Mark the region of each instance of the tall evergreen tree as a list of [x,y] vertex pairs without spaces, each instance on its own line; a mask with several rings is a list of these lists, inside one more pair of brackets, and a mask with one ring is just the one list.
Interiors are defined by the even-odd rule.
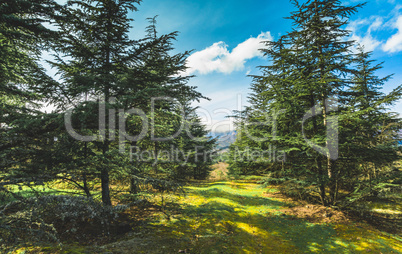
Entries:
[[[301,66],[309,69],[305,81],[303,92],[308,94],[311,108],[318,104],[322,109],[321,127],[328,128],[329,111],[327,101],[332,97],[338,97],[347,86],[347,81],[344,77],[349,74],[348,65],[351,59],[348,55],[354,42],[342,40],[350,33],[343,28],[346,25],[351,14],[355,13],[361,5],[346,7],[342,5],[341,1],[313,1],[308,1],[304,4],[298,5],[299,11],[293,13],[292,18],[295,22],[297,31],[292,34],[298,36],[299,40],[296,53],[297,57],[303,59]],[[326,162],[317,163],[317,169],[321,179],[319,180],[321,196],[324,204],[333,204],[336,200],[336,187],[338,179],[338,171],[336,167],[335,161],[331,156],[328,148]],[[325,138],[324,134],[318,128],[317,123],[313,123],[312,136],[324,140],[327,147],[330,146],[330,137]],[[325,191],[325,183],[327,182],[330,188],[330,195],[326,198]]]
[[[311,185],[317,188],[321,201],[324,205],[336,204],[341,177],[347,175],[348,168],[344,167],[347,156],[347,146],[354,138],[352,133],[346,131],[346,122],[339,120],[339,128],[335,117],[343,118],[350,107],[349,102],[354,101],[361,106],[359,115],[370,109],[372,105],[357,102],[357,91],[363,88],[354,85],[355,93],[349,92],[355,74],[360,73],[354,78],[361,79],[362,70],[355,71],[355,62],[362,62],[362,55],[357,61],[352,53],[354,42],[345,40],[350,32],[344,29],[350,18],[363,4],[347,7],[337,0],[322,1],[318,0],[309,0],[302,4],[297,1],[292,1],[297,9],[291,16],[294,29],[276,41],[267,43],[267,48],[263,49],[264,54],[271,58],[271,65],[262,67],[262,76],[254,76],[250,101],[251,106],[244,112],[243,118],[245,122],[242,129],[244,141],[236,141],[258,150],[266,150],[271,147],[287,152],[286,163],[276,166],[266,162],[262,165],[269,166],[272,170],[281,169],[276,173],[284,180],[288,180],[304,186],[307,191]],[[375,128],[379,133],[380,120],[361,118],[365,123],[355,123],[354,127],[359,124]],[[366,96],[376,100],[373,104],[381,104],[381,97],[375,96],[376,90],[372,88]],[[390,122],[396,123],[397,119],[383,111],[376,109],[383,119],[387,114]],[[388,102],[394,101],[399,95],[399,88],[387,97]],[[381,86],[386,80],[376,79],[376,85]]]
[[[370,60],[371,52],[364,52],[364,48],[359,46],[355,59],[355,67],[352,76],[352,83],[350,87],[346,92],[346,100],[342,110],[343,112],[340,119],[341,124],[340,149],[343,153],[343,157],[339,162],[339,167],[347,169],[340,173],[344,180],[352,187],[356,187],[350,180],[360,176],[368,176],[369,187],[373,187],[375,182],[382,179],[384,173],[399,157],[398,153],[397,140],[400,138],[398,133],[401,127],[401,123],[397,114],[389,111],[389,107],[395,103],[401,96],[401,85],[388,94],[383,93],[381,90],[392,75],[380,79],[375,72],[382,68],[382,63],[374,64],[374,60]],[[364,185],[365,179],[360,178],[360,184]]]
[[39,153],[39,148],[35,139],[39,139],[39,136],[48,133],[42,128],[35,133],[32,123],[41,117],[41,113],[38,108],[56,84],[46,73],[45,69],[39,64],[42,50],[47,49],[57,37],[57,33],[45,27],[44,23],[48,23],[57,18],[57,14],[60,7],[54,0],[35,0],[31,1],[15,0],[5,0],[0,3],[0,141],[0,154],[2,170],[18,171],[19,175],[23,174],[26,165],[32,161],[32,157]]
[[[146,37],[138,41],[129,39],[128,35],[131,20],[127,16],[129,11],[134,11],[139,1],[130,1],[101,0],[97,1],[70,1],[65,13],[66,19],[58,23],[63,36],[55,50],[61,53],[53,64],[59,71],[63,85],[55,104],[62,110],[74,107],[73,127],[83,133],[100,136],[102,140],[92,140],[92,144],[86,146],[81,142],[81,147],[90,148],[88,155],[97,169],[91,171],[99,173],[102,187],[102,199],[104,204],[110,205],[109,181],[111,172],[127,172],[133,180],[145,163],[128,164],[129,155],[118,152],[129,151],[129,146],[136,146],[148,149],[153,148],[155,152],[169,145],[168,142],[159,142],[151,139],[151,131],[139,140],[127,140],[125,134],[135,136],[141,133],[145,125],[151,124],[149,130],[153,130],[156,137],[168,137],[177,132],[178,123],[182,120],[172,100],[154,100],[154,106],[152,98],[167,97],[179,100],[185,98],[192,101],[203,97],[186,83],[190,77],[179,75],[186,69],[185,62],[189,52],[171,54],[173,42],[177,36],[177,32],[161,35],[156,32],[156,18],[150,19],[150,25],[146,31]],[[128,115],[129,109],[135,109],[149,120],[145,122],[137,115]],[[106,103],[100,113],[93,98],[98,98]],[[135,182],[131,181],[131,189],[136,193]],[[95,118],[104,119],[104,126],[99,126],[100,122]],[[154,164],[153,168],[156,173],[159,166]],[[105,132],[99,132],[99,127],[104,127]],[[119,140],[123,132],[123,140]],[[118,122],[124,118],[124,123]]]
[[[134,11],[140,0],[103,0],[95,1],[85,0],[83,1],[69,1],[65,10],[66,19],[59,22],[58,26],[62,34],[62,38],[56,51],[62,53],[53,65],[59,69],[64,87],[60,92],[62,100],[60,106],[73,106],[74,102],[80,102],[97,97],[106,104],[104,119],[105,126],[98,126],[105,130],[114,129],[114,126],[109,126],[110,115],[108,114],[110,106],[110,98],[117,96],[121,88],[121,77],[125,74],[136,55],[134,41],[128,38],[129,24],[132,20],[128,18],[129,11]],[[102,162],[98,164],[98,171],[100,175],[102,190],[102,200],[105,205],[111,205],[109,185],[109,173],[111,166],[112,155],[110,151],[110,140],[106,137],[107,131],[96,133],[102,137],[99,146],[101,152]],[[91,107],[84,108],[89,115]],[[71,103],[64,105],[66,101]],[[98,117],[102,117],[99,113]]]
[[[187,85],[190,76],[181,76],[186,68],[185,61],[190,52],[171,54],[173,40],[177,37],[177,32],[164,35],[158,35],[156,27],[156,17],[148,19],[150,23],[146,30],[145,45],[141,54],[141,61],[127,73],[127,85],[122,96],[129,107],[139,108],[148,114],[150,130],[143,140],[136,142],[130,142],[130,145],[142,151],[151,151],[156,155],[163,152],[175,150],[186,151],[191,148],[182,146],[191,142],[191,137],[186,133],[185,128],[190,116],[194,120],[194,112],[189,112],[189,103],[204,97],[192,87]],[[154,161],[144,162],[134,162],[131,166],[131,189],[135,192],[139,189],[135,186],[142,181],[133,181],[140,178],[164,176],[170,179],[183,179],[189,175],[178,173],[180,171],[188,171],[188,165],[182,166],[183,161],[176,161],[170,153],[170,159],[165,161],[154,158]],[[132,117],[128,124],[131,133],[139,133],[142,127],[138,122],[138,117]],[[160,141],[159,138],[172,137],[174,134],[175,138],[168,140]],[[156,100],[152,103],[152,98],[161,98],[161,100]],[[171,99],[177,100],[175,104]]]

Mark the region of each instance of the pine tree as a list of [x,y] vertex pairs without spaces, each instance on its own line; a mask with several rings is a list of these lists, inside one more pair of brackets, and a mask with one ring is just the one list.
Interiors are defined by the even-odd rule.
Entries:
[[40,156],[40,150],[37,141],[47,133],[46,126],[36,130],[35,122],[43,116],[39,110],[40,102],[44,102],[46,98],[57,84],[52,78],[47,75],[45,70],[39,63],[42,50],[47,49],[57,39],[57,33],[45,27],[42,23],[51,22],[58,18],[57,14],[60,7],[57,3],[51,0],[35,0],[31,1],[15,0],[5,0],[0,3],[0,141],[1,170],[7,170],[9,178],[13,181],[21,181],[12,176],[29,176],[29,171],[24,171],[32,161],[32,158]]
[[[111,142],[105,135],[115,128],[109,124],[111,117],[108,113],[113,107],[110,99],[119,95],[121,78],[126,72],[129,66],[135,59],[137,54],[135,50],[136,42],[128,38],[129,24],[132,20],[127,17],[129,12],[135,10],[139,0],[123,0],[119,1],[109,0],[103,0],[95,1],[86,0],[82,1],[69,1],[64,14],[66,18],[57,23],[62,33],[62,38],[55,50],[61,53],[53,65],[59,69],[64,87],[60,92],[60,100],[55,102],[60,108],[71,107],[76,102],[82,105],[91,105],[81,101],[90,100],[97,97],[106,104],[105,117],[105,123],[104,132],[98,133],[102,138],[98,147],[101,152],[101,163],[98,163],[98,171],[100,175],[102,190],[102,200],[105,205],[111,205],[109,185],[109,172],[111,168],[112,153],[110,149]],[[85,108],[86,114],[91,114],[90,107]],[[83,126],[88,129],[91,126]]]
[[[34,100],[39,100],[54,82],[51,78],[47,76],[45,70],[38,64],[41,54],[41,50],[45,49],[56,36],[56,32],[44,27],[42,23],[47,22],[51,22],[51,19],[56,17],[55,13],[59,7],[54,1],[46,0],[24,1],[18,0],[11,1],[7,0],[0,3],[0,41],[1,45],[0,58],[0,95],[3,102],[10,102],[2,105],[1,124],[8,124],[14,120],[13,115],[19,115],[14,113],[25,111],[35,106]],[[27,102],[32,107],[24,106]]]
[[174,140],[174,145],[186,153],[186,158],[181,158],[179,160],[185,162],[182,164],[179,162],[174,172],[175,177],[181,179],[191,178],[199,180],[205,180],[209,174],[213,160],[216,156],[215,149],[216,151],[216,140],[208,136],[208,131],[205,125],[203,125],[201,119],[196,113],[197,107],[192,107],[189,102],[183,102],[185,113],[185,117],[184,119],[185,123],[184,130],[179,137]]
[[[356,59],[352,53],[354,42],[345,40],[350,33],[344,28],[350,18],[363,4],[346,7],[340,1],[334,0],[325,1],[309,0],[302,4],[297,1],[292,2],[298,10],[292,13],[290,18],[293,22],[293,30],[273,42],[268,42],[263,52],[271,59],[271,65],[261,67],[262,75],[253,77],[254,81],[251,88],[253,92],[250,96],[250,107],[242,113],[241,137],[243,141],[235,141],[260,152],[274,147],[287,153],[286,164],[273,164],[266,160],[262,163],[257,161],[250,162],[253,168],[269,167],[281,181],[291,181],[302,187],[303,191],[309,191],[311,186],[315,186],[324,206],[337,203],[339,186],[351,168],[344,166],[352,161],[356,167],[358,162],[348,156],[348,144],[353,143],[355,133],[348,132],[347,128],[366,128],[370,125],[372,138],[379,138],[375,133],[389,133],[380,131],[385,116],[395,132],[398,120],[391,114],[379,109],[371,110],[374,104],[386,104],[373,86],[364,94],[362,85],[353,86],[353,92],[349,91],[351,85],[362,78],[362,69],[364,55]],[[361,116],[370,111],[378,117],[368,118],[361,118],[348,127],[344,121],[337,122],[335,116],[345,119],[351,103]],[[393,102],[400,94],[398,89],[385,98],[387,102]],[[374,84],[380,87],[387,79],[379,80],[372,76]],[[363,135],[364,144],[365,150],[370,140]],[[374,100],[373,104],[367,104],[369,98]],[[357,71],[354,63],[358,62]],[[327,130],[333,128],[329,135]],[[390,155],[396,153],[391,149]],[[233,164],[232,169],[238,168]],[[306,137],[311,143],[306,142]],[[232,147],[232,153],[236,147]]]
[[[177,32],[159,36],[156,30],[156,19],[152,17],[144,39],[137,41],[128,39],[129,24],[132,20],[127,17],[128,12],[136,10],[135,6],[139,1],[121,1],[107,0],[103,1],[71,1],[65,12],[67,18],[59,22],[59,27],[63,34],[60,44],[54,50],[61,53],[53,64],[59,71],[63,86],[55,103],[61,111],[73,107],[73,127],[81,133],[100,136],[101,140],[92,141],[86,148],[90,148],[86,161],[93,161],[89,164],[84,167],[97,167],[92,173],[99,172],[102,185],[102,199],[104,204],[110,205],[109,180],[111,173],[117,177],[124,172],[131,178],[131,192],[137,192],[136,183],[139,173],[146,171],[141,167],[150,165],[154,172],[158,173],[159,164],[136,162],[129,164],[129,146],[144,148],[148,150],[152,148],[155,153],[168,146],[169,142],[159,142],[151,139],[152,132],[148,132],[138,140],[120,140],[121,134],[135,136],[141,133],[145,125],[151,124],[149,130],[155,130],[155,137],[169,137],[177,131],[177,123],[181,123],[181,116],[172,100],[156,100],[152,109],[152,98],[167,97],[179,100],[186,98],[191,101],[203,97],[194,88],[187,85],[189,77],[180,75],[186,68],[185,62],[189,52],[174,54],[169,53],[173,50],[172,42],[177,36]],[[102,116],[96,106],[95,97],[105,102],[103,109],[105,116],[105,132],[99,132],[99,123],[96,119]],[[128,115],[130,109],[135,109],[148,119],[147,123],[136,114]],[[125,119],[124,127],[117,119]],[[80,148],[85,147],[82,141]]]
[[374,64],[374,60],[371,60],[371,52],[364,52],[364,48],[359,46],[355,59],[355,70],[353,71],[351,87],[347,90],[345,98],[346,98],[340,121],[342,122],[341,129],[340,148],[344,153],[343,158],[339,162],[340,167],[346,169],[340,172],[341,176],[348,183],[343,185],[344,188],[348,186],[352,187],[351,191],[357,188],[352,179],[360,179],[360,189],[367,181],[360,176],[368,176],[368,185],[367,192],[370,193],[376,182],[381,180],[394,161],[399,159],[397,143],[398,138],[398,132],[401,128],[401,124],[397,114],[389,111],[389,107],[395,103],[401,96],[401,86],[399,86],[390,93],[386,94],[381,91],[386,83],[393,75],[389,75],[383,78],[376,77],[376,72],[382,68],[382,63]]
[[[204,97],[192,87],[186,85],[191,76],[182,76],[186,68],[185,61],[190,52],[171,54],[173,42],[177,36],[177,32],[170,33],[165,35],[158,35],[156,27],[156,17],[148,19],[150,23],[146,30],[147,35],[144,41],[145,45],[141,54],[141,61],[127,73],[127,86],[124,90],[125,103],[133,107],[146,111],[149,121],[150,132],[139,142],[129,142],[131,146],[137,147],[142,151],[152,151],[155,155],[162,151],[171,151],[172,148],[187,151],[195,147],[190,148],[191,139],[185,130],[184,126],[189,121],[188,117],[196,121],[196,116],[193,111],[189,110],[189,103]],[[135,186],[141,181],[139,179],[153,178],[184,179],[187,175],[178,172],[187,172],[190,164],[182,166],[183,161],[176,161],[170,153],[171,158],[167,161],[134,162],[131,166],[131,189],[135,192],[139,189]],[[139,133],[142,127],[138,122],[138,117],[132,117],[128,124],[131,133]],[[176,137],[170,140],[161,141],[156,139],[170,137],[176,133]],[[150,106],[153,98],[167,98],[154,101],[154,109]],[[206,134],[206,130],[200,132],[196,135]],[[196,124],[192,128],[196,125],[202,128],[206,128]],[[176,103],[170,100],[173,98]]]

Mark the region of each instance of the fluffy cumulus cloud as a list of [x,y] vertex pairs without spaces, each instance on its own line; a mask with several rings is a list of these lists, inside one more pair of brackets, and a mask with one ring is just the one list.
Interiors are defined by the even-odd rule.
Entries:
[[402,15],[400,15],[394,24],[394,29],[395,27],[398,31],[398,32],[388,39],[387,42],[383,45],[383,49],[384,51],[392,53],[402,51]]
[[[365,20],[352,21],[349,25],[347,29],[351,31],[351,39],[355,41],[364,47],[366,51],[372,51],[376,49],[381,43],[381,42],[376,39],[372,36],[372,32],[377,30],[381,28],[383,24],[383,19],[380,17],[370,17],[372,18],[364,19]],[[363,27],[367,26],[368,24],[368,29],[364,35],[360,35],[359,32],[361,32],[362,28]]]
[[188,57],[187,62],[188,69],[186,74],[192,74],[196,72],[203,74],[207,74],[215,71],[227,74],[244,69],[246,61],[253,58],[262,56],[262,52],[259,50],[264,46],[261,42],[273,40],[270,32],[264,32],[256,37],[252,37],[239,44],[230,52],[226,43],[221,41],[213,44],[213,45],[203,50],[194,53]]
[[[364,47],[366,51],[373,51],[377,49],[382,49],[384,52],[393,53],[402,51],[402,14],[401,16],[402,5],[397,5],[387,16],[376,16],[376,15],[363,19],[353,21],[349,23],[347,29],[351,31],[351,39],[355,41]],[[391,3],[395,1],[388,1]]]

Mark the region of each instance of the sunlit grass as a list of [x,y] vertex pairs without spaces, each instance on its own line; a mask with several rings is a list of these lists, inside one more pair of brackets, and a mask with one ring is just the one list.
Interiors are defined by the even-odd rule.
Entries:
[[389,209],[384,209],[379,208],[375,209],[373,209],[371,210],[378,213],[389,214],[402,214],[402,211],[400,211]]
[[366,205],[371,211],[383,214],[396,215],[402,214],[402,204],[400,203],[393,202],[377,201],[369,201],[371,202],[367,202]]
[[[56,186],[52,185],[51,186],[47,185],[36,185],[32,184],[31,187],[27,185],[10,185],[6,187],[10,192],[14,193],[19,196],[25,198],[35,197],[45,195],[77,195],[81,194],[79,191],[73,190],[64,184],[60,184]],[[1,202],[0,200],[0,205],[3,205],[13,201],[17,200],[15,197],[8,193],[2,193],[3,196]]]
[[[319,253],[354,253],[371,251],[377,253],[398,253],[402,251],[402,245],[400,239],[380,232],[363,225],[351,223],[347,225],[339,224],[340,225],[310,223],[304,220],[282,214],[280,209],[289,207],[293,205],[280,199],[263,197],[263,193],[277,191],[273,189],[262,188],[256,184],[244,182],[216,182],[197,186],[186,187],[187,195],[177,199],[176,203],[180,213],[169,219],[165,217],[154,217],[153,226],[158,228],[155,236],[172,252],[188,248],[191,253],[304,253],[308,252]],[[172,246],[167,243],[168,239],[175,239],[176,246]],[[164,253],[157,248],[154,253]]]
[[[267,197],[264,193],[277,191],[274,187],[268,188],[263,188],[259,185],[248,182],[213,182],[187,186],[185,195],[168,194],[164,196],[166,212],[156,209],[147,218],[147,222],[134,227],[134,233],[114,243],[103,247],[102,251],[107,251],[113,253],[180,253],[246,253],[361,253],[365,252],[378,253],[402,253],[402,240],[396,236],[380,232],[363,223],[352,222],[344,224],[311,223],[305,220],[284,214],[281,210],[295,205],[283,198]],[[148,195],[146,198],[161,206],[161,195]]]

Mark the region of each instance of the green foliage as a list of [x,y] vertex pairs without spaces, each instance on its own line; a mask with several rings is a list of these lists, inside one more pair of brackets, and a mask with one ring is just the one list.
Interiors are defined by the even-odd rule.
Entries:
[[[25,164],[26,158],[39,151],[36,147],[29,146],[35,141],[35,134],[23,132],[32,124],[35,117],[42,117],[38,109],[38,102],[48,95],[55,85],[53,79],[46,74],[44,69],[38,64],[42,50],[46,49],[55,38],[57,34],[42,25],[57,15],[59,7],[56,2],[49,0],[37,0],[31,1],[15,0],[11,1],[7,0],[0,3],[0,126],[0,167],[3,172],[11,172],[17,168],[15,164]],[[17,151],[22,157],[16,155]]]
[[[145,37],[139,40],[133,40],[128,37],[133,19],[129,18],[130,13],[137,10],[138,0],[95,0],[68,1],[63,7],[52,0],[27,1],[19,0],[14,1],[3,1],[0,5],[0,47],[0,76],[0,159],[2,174],[0,186],[7,200],[22,197],[12,191],[14,185],[40,186],[53,181],[61,181],[76,192],[96,199],[100,181],[102,201],[107,205],[111,205],[112,194],[128,190],[121,185],[110,193],[110,183],[131,185],[129,191],[135,195],[140,184],[151,185],[162,192],[171,191],[177,180],[206,178],[211,160],[197,160],[196,147],[200,147],[200,152],[212,152],[215,142],[206,137],[207,132],[190,104],[204,97],[187,83],[191,76],[183,76],[188,51],[173,54],[173,42],[177,37],[177,32],[159,35],[156,28],[156,17],[150,18]],[[178,160],[166,160],[158,157],[152,161],[132,161],[128,152],[130,146],[136,146],[143,150],[159,152],[173,147],[186,153]],[[44,50],[52,52],[55,60],[47,62],[57,70],[57,82],[46,75],[45,71],[38,63]],[[144,126],[141,117],[127,112],[134,108],[144,113],[148,120],[148,132],[143,139],[135,141],[121,139],[122,135],[138,135]],[[65,115],[71,113],[71,127],[81,135],[96,136],[96,140],[85,142],[71,137],[66,131]],[[156,141],[153,137],[167,137],[177,132],[182,127],[182,132],[175,139],[164,142]],[[51,113],[44,113],[38,110],[44,103],[49,103],[56,109]],[[178,103],[168,100],[156,100],[152,106],[152,98],[174,98]],[[45,24],[51,24],[57,32],[47,29]],[[104,114],[105,126],[98,122]],[[121,124],[120,119],[126,120]]]
[[[165,180],[174,178],[183,179],[193,167],[174,161],[163,162],[156,158],[146,161],[131,161],[130,146],[157,154],[161,151],[168,150],[173,146],[178,149],[189,149],[191,141],[184,131],[180,136],[170,141],[157,141],[153,138],[173,136],[183,124],[195,120],[199,122],[191,127],[198,137],[205,136],[205,128],[200,123],[195,114],[182,116],[181,108],[169,99],[153,100],[153,98],[173,98],[187,107],[185,112],[190,114],[189,103],[204,97],[194,89],[186,84],[190,77],[180,75],[185,69],[185,62],[189,52],[171,54],[173,43],[177,36],[177,31],[164,35],[158,35],[156,28],[156,18],[149,19],[150,23],[146,30],[146,37],[137,41],[129,39],[128,34],[132,19],[128,19],[128,13],[134,10],[139,1],[77,1],[69,3],[64,10],[65,19],[57,22],[62,36],[54,48],[57,54],[53,66],[57,68],[62,79],[61,87],[53,101],[62,115],[68,107],[73,107],[73,127],[82,134],[99,136],[98,140],[84,143],[67,137],[59,138],[60,150],[69,151],[56,169],[58,173],[62,172],[80,187],[90,196],[91,189],[87,182],[100,175],[102,186],[102,201],[110,205],[109,181],[129,182],[131,193],[136,194],[140,183],[137,178],[151,178]],[[141,133],[144,127],[144,119],[137,115],[127,113],[132,109],[142,112],[148,120],[146,124],[149,130],[142,139],[126,140],[124,135],[136,136]],[[104,101],[105,133],[99,132],[99,120],[102,116],[98,104]]]
[[12,202],[0,207],[0,218],[1,222],[0,233],[2,241],[8,246],[15,245],[26,242],[46,242],[53,241],[59,243],[63,239],[77,240],[81,241],[89,236],[108,236],[115,225],[114,224],[120,212],[128,207],[118,206],[114,207],[104,206],[99,202],[83,197],[63,196],[45,196],[34,198],[30,198]]
[[[266,42],[266,48],[261,50],[270,58],[270,65],[260,67],[262,75],[253,77],[250,99],[251,105],[242,112],[237,112],[238,138],[230,150],[230,173],[243,175],[252,174],[260,175],[269,172],[277,172],[278,181],[297,184],[302,189],[308,186],[319,194],[322,204],[329,205],[335,204],[342,198],[338,194],[340,189],[352,188],[362,181],[379,177],[399,158],[397,144],[400,121],[396,114],[388,111],[389,106],[396,102],[401,96],[401,86],[388,94],[384,94],[381,89],[390,76],[381,79],[374,74],[382,64],[372,66],[371,56],[362,49],[355,55],[352,50],[356,46],[355,42],[345,40],[350,32],[344,29],[350,16],[364,5],[345,6],[338,0],[325,1],[311,0],[304,3],[293,1],[297,10],[290,14],[294,29],[273,42]],[[272,149],[286,153],[286,161],[275,161],[275,156],[248,160],[236,160],[237,151],[268,151]],[[305,141],[306,139],[323,148],[320,152]],[[312,117],[306,120],[309,111]],[[334,130],[331,134],[327,131],[331,128]]]

